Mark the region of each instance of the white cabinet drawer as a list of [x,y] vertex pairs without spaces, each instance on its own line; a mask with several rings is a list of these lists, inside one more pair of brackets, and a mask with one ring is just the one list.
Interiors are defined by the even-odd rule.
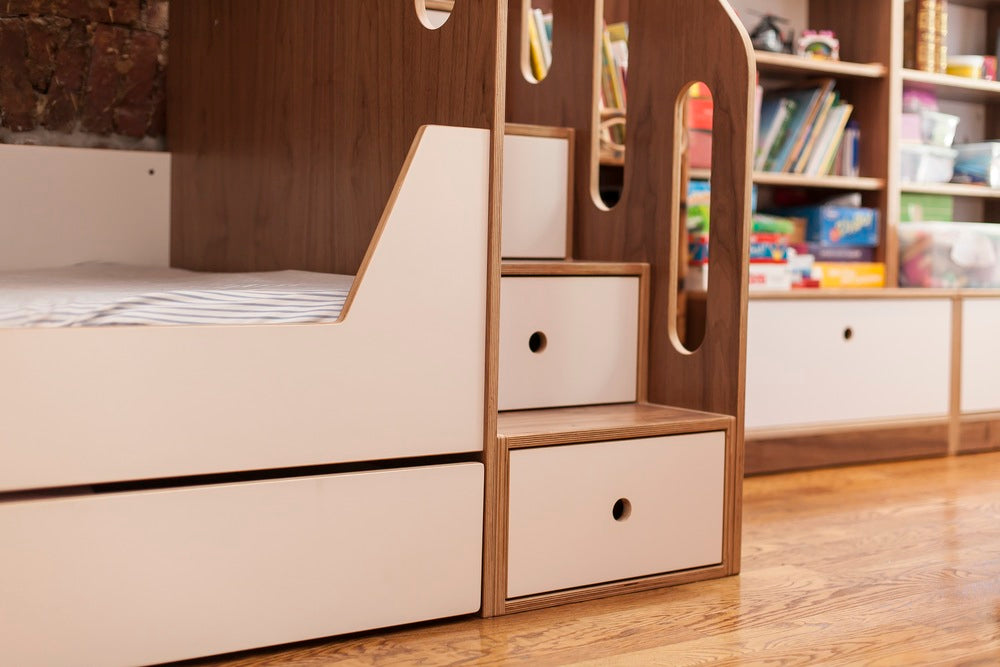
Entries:
[[721,563],[722,559],[725,432],[704,433],[511,451],[510,458],[508,598],[516,597]]
[[947,416],[949,407],[951,323],[951,301],[947,299],[868,299],[848,300],[754,300],[750,302],[748,320],[746,407],[746,425],[748,429],[769,427],[858,421],[917,416]]
[[968,298],[963,300],[961,399],[961,412],[1000,411],[1000,299]]
[[0,504],[0,617],[17,629],[0,633],[0,663],[12,665],[132,665],[164,662],[473,612],[480,608],[483,471],[479,463],[405,469],[6,503]]
[[568,138],[507,135],[504,141],[504,152],[501,255],[505,258],[565,258],[567,254],[569,210],[570,142]]
[[639,277],[587,276],[582,277],[506,277],[501,280],[499,373],[499,410],[509,410],[636,401],[639,301]]

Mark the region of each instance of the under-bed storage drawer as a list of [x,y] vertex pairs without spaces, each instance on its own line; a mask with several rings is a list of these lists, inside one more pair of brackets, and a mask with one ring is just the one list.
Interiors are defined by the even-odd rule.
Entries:
[[504,142],[504,153],[501,254],[505,258],[566,258],[569,237],[571,158],[571,133],[561,137],[521,136],[507,132]]
[[961,412],[1000,411],[1000,299],[984,298],[967,298],[963,300],[961,398]]
[[507,594],[510,598],[722,563],[725,433],[719,432],[517,450],[510,452],[509,547]]
[[950,299],[894,299],[862,298],[853,300],[752,300],[749,307],[747,353],[746,422],[747,429],[781,426],[858,421],[917,416],[947,416],[949,408],[951,318]]
[[481,464],[469,463],[267,481],[0,503],[0,663],[12,665],[146,664],[156,663],[474,612],[480,607],[483,473]]
[[504,277],[501,281],[499,395],[499,410],[509,410],[636,401],[639,310],[639,278],[630,276],[585,276],[581,277]]

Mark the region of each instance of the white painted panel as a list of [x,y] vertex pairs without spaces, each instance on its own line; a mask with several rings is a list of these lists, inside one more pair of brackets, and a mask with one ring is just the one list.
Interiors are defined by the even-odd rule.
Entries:
[[[515,450],[510,454],[510,494],[508,598],[720,563],[722,556],[725,433],[709,433],[533,449]],[[627,499],[631,505],[631,514],[624,520],[616,520],[611,512],[618,499]]]
[[[751,301],[749,309],[747,355],[746,428],[815,424],[919,416],[944,416],[948,414],[950,377],[951,301],[946,299],[861,299],[855,300]],[[852,334],[849,340],[844,335],[849,328]]]
[[401,179],[395,205],[388,209],[366,272],[355,281],[356,295],[342,321],[337,324],[49,329],[0,329],[0,417],[3,445],[0,449],[0,491],[133,479],[476,451],[482,449],[484,417],[489,146],[488,131],[430,126],[416,140],[411,166]]
[[972,298],[963,300],[961,399],[962,412],[991,411],[1000,410],[1000,299],[985,299]]
[[483,475],[480,463],[421,468],[0,504],[0,663],[7,665],[136,665],[175,660],[474,612],[480,608],[481,542]]
[[95,260],[162,266],[169,263],[170,195],[170,157],[168,153],[9,145],[0,145],[0,270],[16,270],[66,265]]
[[502,213],[503,218],[501,252],[504,258],[562,258],[566,257],[568,210],[569,148],[568,139],[511,135],[505,135]]
[[[501,280],[499,390],[499,410],[508,410],[635,401],[636,397],[638,333],[639,281],[637,277],[593,276],[587,277],[506,277]],[[545,348],[537,352],[532,351],[528,343],[535,332],[545,335]]]

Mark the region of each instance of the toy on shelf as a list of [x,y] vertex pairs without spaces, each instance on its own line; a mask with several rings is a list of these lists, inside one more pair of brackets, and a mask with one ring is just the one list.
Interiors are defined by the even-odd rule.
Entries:
[[788,24],[788,19],[771,14],[762,14],[759,22],[750,33],[752,44],[756,50],[778,53],[792,53],[793,40],[791,34],[785,36],[779,24]]
[[796,49],[796,55],[816,59],[840,61],[840,43],[834,32],[829,30],[814,31],[806,29],[798,39]]

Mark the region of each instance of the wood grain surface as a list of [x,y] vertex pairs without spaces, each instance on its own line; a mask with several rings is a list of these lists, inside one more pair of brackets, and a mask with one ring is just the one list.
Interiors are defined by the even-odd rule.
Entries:
[[1000,661],[1000,634],[996,633],[1000,603],[1000,561],[996,556],[1000,533],[1000,453],[751,478],[745,483],[744,568],[741,576],[485,620],[467,619],[352,637],[336,642],[317,642],[196,663],[202,665],[254,666],[351,664],[356,665],[700,665],[704,664],[843,665],[993,665]]

